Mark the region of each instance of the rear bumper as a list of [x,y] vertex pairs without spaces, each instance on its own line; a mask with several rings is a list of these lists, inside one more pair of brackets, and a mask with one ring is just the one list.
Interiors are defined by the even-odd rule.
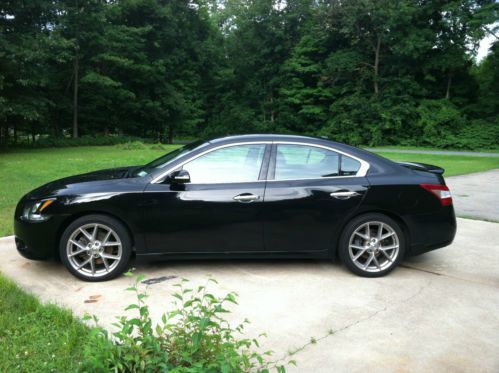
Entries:
[[452,206],[445,206],[435,212],[419,214],[406,217],[407,225],[409,228],[410,243],[407,254],[409,256],[422,254],[426,252],[447,246],[451,244],[456,236],[457,226],[454,210]]

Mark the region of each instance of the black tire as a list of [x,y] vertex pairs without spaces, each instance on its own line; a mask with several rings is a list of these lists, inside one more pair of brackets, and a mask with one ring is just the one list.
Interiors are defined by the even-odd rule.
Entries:
[[[380,277],[386,275],[396,268],[405,255],[406,238],[403,231],[400,226],[396,221],[385,215],[378,213],[367,213],[351,220],[344,229],[340,238],[338,250],[339,250],[339,256],[345,266],[352,272],[360,276],[367,277]],[[390,232],[395,234],[380,241],[378,233],[381,226],[381,232],[387,232],[382,237]],[[372,237],[368,240],[354,232],[360,228],[360,233],[367,235],[367,228],[371,233],[367,236]],[[395,256],[395,249],[381,250],[380,247],[387,247],[396,246],[398,242],[398,250]],[[361,246],[362,249],[350,248],[351,243],[356,246]],[[359,268],[367,263],[368,269]],[[358,255],[360,255],[359,259],[353,260]],[[374,239],[378,244],[372,241]],[[393,255],[391,259],[387,258]]]
[[[105,215],[93,214],[81,217],[77,219],[68,226],[62,234],[59,246],[59,254],[62,262],[71,274],[80,279],[91,282],[96,282],[110,280],[117,277],[126,270],[132,254],[132,240],[126,228],[118,220]],[[113,232],[109,234],[116,242],[120,242],[121,246],[115,245],[116,248],[105,249],[103,244],[101,250],[119,250],[120,255],[111,253],[104,251],[101,255],[112,255],[120,258],[118,259],[104,259],[96,254],[99,257],[94,257],[91,264],[91,270],[85,267],[81,270],[75,269],[75,262],[81,258],[82,263],[92,256],[86,251],[78,255],[72,255],[77,259],[70,259],[68,251],[72,248],[79,250],[81,246],[87,247],[83,241],[78,241],[79,247],[74,246],[68,247],[70,245],[74,245],[67,242],[80,228],[91,225],[98,225],[97,233],[101,236],[106,234],[106,228],[110,228]],[[88,272],[98,267],[101,273],[94,275]],[[80,240],[87,239],[82,231]],[[108,262],[112,260],[112,264],[109,266]],[[86,229],[91,229],[86,227],[85,231],[89,233]],[[104,262],[106,262],[106,266],[104,268]],[[101,244],[105,243],[102,240]],[[90,245],[90,239],[88,244]]]

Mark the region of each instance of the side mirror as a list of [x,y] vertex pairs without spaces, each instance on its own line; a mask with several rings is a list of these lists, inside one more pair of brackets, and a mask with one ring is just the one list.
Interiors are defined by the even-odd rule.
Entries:
[[189,183],[190,181],[190,174],[185,170],[178,170],[180,171],[175,171],[170,177],[171,182],[176,184],[180,184]]

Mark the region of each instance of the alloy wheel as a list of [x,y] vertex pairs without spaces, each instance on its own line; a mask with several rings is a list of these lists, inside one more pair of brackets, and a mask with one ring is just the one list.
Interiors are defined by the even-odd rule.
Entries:
[[122,243],[118,234],[111,228],[105,224],[97,223],[85,224],[79,227],[72,232],[67,242],[66,249],[66,253],[69,263],[77,272],[86,277],[99,277],[104,276],[112,272],[118,265],[122,259],[123,251]]
[[354,265],[363,271],[370,272],[380,272],[392,266],[395,262],[399,253],[400,245],[398,236],[395,230],[389,224],[378,221],[371,221],[363,224],[356,228],[352,234],[349,241],[348,252]]

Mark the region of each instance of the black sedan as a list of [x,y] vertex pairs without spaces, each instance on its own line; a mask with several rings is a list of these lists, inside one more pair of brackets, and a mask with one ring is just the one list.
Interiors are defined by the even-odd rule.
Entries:
[[179,148],[143,166],[104,170],[61,179],[35,189],[20,200],[15,211],[15,238],[18,251],[27,258],[43,260],[58,257],[73,275],[87,281],[99,281],[114,278],[125,270],[131,258],[179,259],[262,258],[340,258],[351,271],[361,276],[374,277],[385,275],[396,267],[405,256],[421,254],[450,244],[455,236],[456,224],[451,195],[442,177],[443,168],[419,163],[396,163],[361,149],[324,139],[283,135],[245,135],[193,143]]

